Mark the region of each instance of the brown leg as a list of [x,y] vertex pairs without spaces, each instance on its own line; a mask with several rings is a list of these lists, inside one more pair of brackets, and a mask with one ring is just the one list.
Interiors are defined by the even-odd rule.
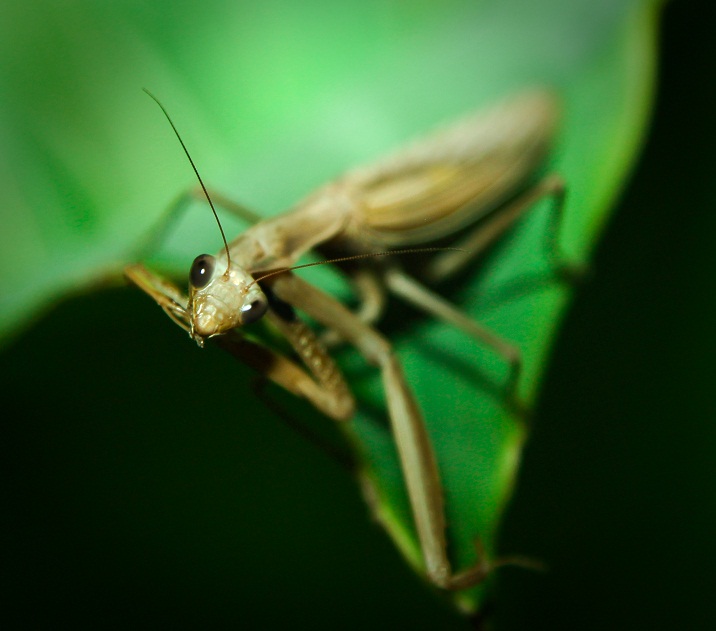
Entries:
[[510,404],[516,405],[515,392],[522,366],[520,351],[516,346],[503,339],[489,329],[465,314],[444,298],[430,290],[398,268],[390,268],[385,273],[384,280],[390,292],[415,307],[435,317],[440,320],[456,327],[474,339],[488,346],[508,363],[510,371],[505,389],[506,396]]
[[[582,269],[565,263],[559,249],[559,237],[564,208],[565,188],[561,176],[548,175],[513,201],[497,210],[483,221],[456,246],[460,251],[449,251],[436,255],[425,270],[424,277],[428,283],[437,283],[447,279],[469,264],[506,231],[521,216],[532,208],[536,202],[545,197],[554,198],[554,223],[546,233],[546,250],[555,268],[568,277],[577,277]],[[455,326],[473,338],[489,346],[509,364],[510,373],[506,387],[507,401],[516,406],[515,393],[521,370],[522,360],[520,351],[517,347],[467,316],[450,303],[396,267],[390,269],[385,275],[385,280],[390,292],[429,314]]]
[[273,277],[270,283],[277,296],[331,329],[336,330],[341,337],[356,347],[367,360],[380,368],[394,437],[426,567],[427,576],[436,585],[445,589],[463,589],[478,583],[485,578],[491,567],[484,559],[465,572],[453,573],[447,553],[443,499],[437,465],[429,436],[420,411],[403,374],[401,366],[389,342],[376,331],[364,323],[335,299],[290,273]]
[[[202,188],[198,186],[180,194],[171,204],[140,245],[135,258],[140,261],[146,258],[158,249],[193,201],[207,201]],[[251,210],[231,200],[218,192],[210,190],[209,193],[214,203],[219,207],[252,224],[257,223],[263,219]]]
[[526,212],[533,207],[536,202],[545,197],[552,197],[554,201],[555,224],[546,234],[548,254],[555,266],[569,268],[564,262],[559,251],[558,241],[563,214],[565,191],[564,181],[558,175],[548,175],[514,200],[496,210],[489,216],[480,222],[478,226],[456,245],[459,251],[449,251],[436,255],[425,269],[424,278],[430,284],[442,282],[461,270],[490,246]]
[[[361,321],[367,324],[372,324],[379,320],[384,312],[386,304],[386,293],[384,284],[375,270],[367,267],[360,267],[351,271],[350,281],[358,297],[359,304],[354,313]],[[320,338],[322,343],[330,349],[340,345],[343,341],[336,331],[330,329],[323,332]]]

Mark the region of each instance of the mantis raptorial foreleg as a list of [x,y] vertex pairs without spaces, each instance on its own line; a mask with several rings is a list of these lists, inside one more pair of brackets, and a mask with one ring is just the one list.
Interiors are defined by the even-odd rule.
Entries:
[[[348,420],[354,413],[354,401],[339,369],[317,340],[315,335],[300,319],[285,317],[280,309],[268,313],[268,318],[293,347],[311,374],[280,353],[266,346],[253,342],[234,332],[218,337],[216,343],[262,375],[295,395],[309,400],[315,407],[334,420]],[[186,310],[181,306],[187,299],[170,283],[140,264],[125,267],[126,277],[153,298],[175,322],[188,331]]]
[[284,332],[290,328],[287,338],[300,356],[310,373],[283,355],[266,346],[258,344],[238,335],[223,336],[216,341],[220,346],[255,370],[263,377],[277,384],[296,396],[304,398],[329,417],[338,421],[344,421],[350,419],[354,411],[354,400],[344,381],[342,376],[331,360],[325,353],[321,353],[311,333],[306,334],[307,328],[303,323],[286,323],[271,315],[271,320]]

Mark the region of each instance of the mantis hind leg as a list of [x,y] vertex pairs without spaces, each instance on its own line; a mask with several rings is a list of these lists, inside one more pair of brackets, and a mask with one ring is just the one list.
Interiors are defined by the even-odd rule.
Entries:
[[[431,284],[446,280],[459,272],[487,249],[523,215],[529,211],[541,198],[548,197],[554,199],[550,224],[545,234],[545,248],[552,267],[560,278],[573,280],[580,277],[584,271],[583,267],[568,262],[562,253],[559,242],[564,213],[565,191],[564,181],[558,175],[548,175],[507,204],[497,209],[461,240],[457,245],[458,250],[452,250],[437,254],[423,271],[420,278]],[[522,356],[519,348],[468,316],[448,301],[404,272],[397,266],[391,266],[385,273],[384,282],[391,293],[415,307],[461,330],[474,339],[489,347],[504,359],[510,370],[505,388],[505,393],[508,403],[518,411],[522,409],[517,400],[516,393],[522,366]]]
[[496,209],[455,245],[458,250],[441,253],[434,257],[421,276],[430,284],[435,284],[446,280],[458,273],[488,248],[522,216],[535,206],[537,202],[546,197],[553,200],[551,221],[545,234],[545,250],[552,266],[560,276],[567,278],[578,278],[585,271],[581,265],[568,262],[561,250],[560,246],[566,191],[564,180],[559,175],[549,174],[514,199]]
[[516,389],[522,369],[522,357],[519,348],[464,313],[447,300],[423,285],[398,268],[388,268],[383,278],[389,291],[397,297],[430,315],[459,329],[470,337],[487,346],[504,359],[510,369],[504,391],[508,403],[517,410],[521,409],[516,398]]

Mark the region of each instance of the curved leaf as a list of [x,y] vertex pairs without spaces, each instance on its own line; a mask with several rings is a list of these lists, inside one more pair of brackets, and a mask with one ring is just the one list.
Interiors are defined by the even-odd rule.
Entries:
[[[562,174],[570,187],[562,240],[569,259],[585,262],[638,147],[649,107],[653,76],[656,3],[611,0],[602,2],[552,0],[539,3],[515,0],[477,4],[461,1],[400,7],[380,2],[341,3],[340,9],[329,2],[237,4],[214,0],[197,12],[191,3],[156,3],[150,8],[134,3],[76,3],[59,9],[49,2],[6,8],[2,23],[2,135],[4,150],[0,170],[4,230],[1,269],[0,328],[6,336],[58,296],[118,274],[123,264],[132,261],[141,239],[179,192],[193,184],[191,173],[169,130],[140,88],[145,85],[158,95],[171,111],[207,181],[262,213],[275,214],[346,168],[375,158],[411,136],[527,85],[550,85],[562,96],[565,112],[561,135],[547,169]],[[476,536],[492,552],[497,525],[515,479],[526,431],[493,393],[506,374],[501,362],[451,329],[423,319],[404,331],[390,331],[427,418],[445,487],[452,553],[458,568],[472,563]],[[468,285],[450,292],[450,298],[524,351],[525,368],[519,391],[525,402],[534,400],[554,332],[568,299],[568,286],[550,281],[527,284],[527,291],[509,293],[521,279],[550,277],[542,245],[549,209],[543,203],[504,241]],[[421,564],[394,451],[382,412],[368,414],[366,404],[348,430],[364,461],[364,470],[378,492],[381,518],[405,555],[416,567]],[[183,270],[197,253],[219,247],[219,235],[204,209],[189,216],[155,260],[172,272]],[[365,402],[383,408],[378,380],[355,369],[350,372]],[[479,592],[456,595],[463,608],[475,609]],[[328,270],[321,270],[313,277],[330,288],[340,287]]]

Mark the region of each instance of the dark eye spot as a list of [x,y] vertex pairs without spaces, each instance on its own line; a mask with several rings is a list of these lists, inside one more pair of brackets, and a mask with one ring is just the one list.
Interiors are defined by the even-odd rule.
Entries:
[[192,286],[195,288],[199,289],[207,285],[212,276],[215,265],[215,259],[213,256],[206,254],[201,254],[193,262],[190,271],[189,279]]
[[266,312],[268,308],[268,302],[264,299],[257,299],[252,302],[242,307],[241,323],[245,325],[253,323],[260,319]]

